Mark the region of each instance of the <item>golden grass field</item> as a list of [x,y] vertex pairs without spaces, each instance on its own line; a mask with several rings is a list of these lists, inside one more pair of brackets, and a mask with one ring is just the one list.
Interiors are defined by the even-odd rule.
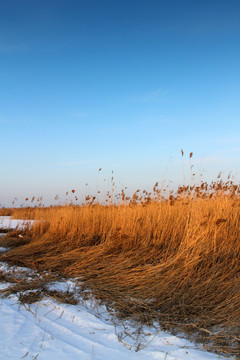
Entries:
[[37,269],[59,274],[65,277],[75,277],[84,282],[84,287],[91,290],[94,296],[101,300],[121,318],[132,318],[139,322],[151,324],[159,323],[162,328],[177,333],[182,333],[202,344],[207,349],[240,358],[240,187],[229,180],[225,183],[219,180],[209,185],[203,182],[200,186],[183,186],[166,198],[155,183],[152,193],[137,191],[128,199],[122,190],[117,204],[102,205],[93,198],[87,197],[85,204],[76,207],[72,204],[63,206],[7,209],[0,210],[0,215],[10,214],[15,218],[22,218],[40,220],[35,222],[33,228],[25,231],[25,237],[28,241],[2,255],[0,260]]

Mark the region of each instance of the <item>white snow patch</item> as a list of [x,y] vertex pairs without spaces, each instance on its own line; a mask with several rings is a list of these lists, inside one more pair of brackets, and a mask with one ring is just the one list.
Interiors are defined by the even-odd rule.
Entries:
[[23,230],[27,227],[31,227],[33,225],[34,221],[35,220],[29,220],[15,219],[11,219],[11,217],[9,216],[0,216],[0,229],[14,229]]
[[145,360],[149,359],[168,360],[216,360],[221,358],[217,355],[194,349],[194,345],[188,341],[174,337],[164,332],[160,332],[149,337],[149,343],[144,349],[137,352],[134,345],[126,344],[133,348],[129,351],[122,343],[118,341],[117,330],[112,324],[89,313],[84,306],[60,305],[53,301],[47,299],[32,305],[19,306],[16,296],[11,296],[11,298],[0,300],[1,321],[0,324],[0,338],[1,360],[18,359],[25,356],[26,359],[32,359],[35,357],[39,360],[53,360],[57,359],[64,360],[70,359],[83,360],[89,359],[98,360]]
[[9,250],[9,248],[1,247],[0,248],[0,253],[2,253],[8,250]]
[[[195,345],[189,341],[162,331],[158,331],[154,328],[143,327],[142,334],[137,338],[133,335],[135,330],[134,326],[130,321],[116,323],[104,306],[100,306],[94,299],[75,305],[58,304],[55,300],[48,298],[31,305],[19,305],[17,294],[6,298],[0,298],[0,312],[1,316],[0,327],[0,360],[13,360],[23,358],[27,360],[33,359],[42,360],[129,360],[213,360],[226,359],[218,355],[197,349]],[[49,287],[53,289],[74,291],[75,284],[74,280],[50,283]],[[19,271],[19,276],[28,269],[17,267],[9,267],[5,264],[1,264],[0,269],[6,271]],[[0,289],[5,289],[10,284],[0,283]]]

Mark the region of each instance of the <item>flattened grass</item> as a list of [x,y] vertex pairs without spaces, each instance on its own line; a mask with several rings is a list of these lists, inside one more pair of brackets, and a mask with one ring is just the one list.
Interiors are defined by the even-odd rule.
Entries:
[[[212,184],[210,193],[206,184],[198,188],[179,188],[176,195],[171,194],[168,200],[158,196],[142,199],[135,194],[130,202],[117,205],[103,206],[99,204],[86,206],[65,206],[34,210],[34,219],[41,219],[28,231],[29,242],[1,255],[1,261],[58,273],[63,276],[79,278],[92,293],[115,310],[119,317],[132,318],[143,323],[158,322],[163,328],[175,332],[185,332],[189,337],[201,342],[205,348],[229,355],[240,356],[240,209],[239,188],[229,184]],[[25,209],[18,209],[18,214]]]

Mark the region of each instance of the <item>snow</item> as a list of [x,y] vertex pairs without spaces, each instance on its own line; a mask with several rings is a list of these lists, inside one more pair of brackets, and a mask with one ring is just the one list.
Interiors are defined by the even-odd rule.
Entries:
[[[109,313],[104,305],[99,305],[95,299],[80,300],[78,305],[61,304],[49,297],[30,305],[20,305],[18,292],[7,297],[0,296],[0,360],[18,359],[35,360],[134,360],[208,360],[226,359],[213,353],[198,349],[194,344],[187,340],[156,329],[157,328],[144,326],[139,334],[137,330],[137,325],[130,322],[117,320],[113,315]],[[15,277],[21,277],[29,281],[35,276],[39,276],[36,271],[16,266],[9,266],[5,263],[0,263],[0,271],[14,274]],[[46,285],[51,289],[62,291],[67,291],[75,293],[77,287],[82,285],[74,279],[63,280]],[[0,227],[15,227],[19,225],[24,226],[19,220],[5,220],[0,218]],[[0,281],[0,295],[10,284]]]
[[12,220],[10,216],[0,216],[0,229],[9,229],[13,230],[14,229],[23,230],[26,226],[30,226],[32,225],[34,221],[32,220],[13,219]]
[[[31,305],[19,305],[17,295],[12,295],[11,297],[0,299],[1,320],[0,325],[0,351],[2,360],[11,360],[23,358],[27,359],[50,360],[66,360],[70,359],[83,360],[128,360],[148,360],[204,360],[216,360],[221,358],[217,355],[196,349],[193,344],[188,341],[164,332],[155,333],[149,328],[144,328],[145,340],[141,338],[139,343],[129,337],[125,340],[119,341],[126,330],[126,325],[114,325],[105,308],[99,306],[96,313],[95,307],[84,304],[74,305],[59,304],[50,298]],[[128,332],[135,330],[128,325]],[[145,348],[136,352],[140,346]]]

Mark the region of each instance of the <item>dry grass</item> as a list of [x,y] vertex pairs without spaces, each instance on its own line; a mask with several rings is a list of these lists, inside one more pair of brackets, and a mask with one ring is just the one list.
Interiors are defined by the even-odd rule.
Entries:
[[219,181],[210,185],[204,183],[199,187],[180,187],[176,194],[171,193],[167,200],[162,197],[162,192],[155,183],[152,194],[138,191],[130,199],[125,196],[124,191],[120,194],[118,205],[94,205],[94,200],[89,198],[84,206],[66,206],[47,208],[18,209],[13,213],[13,217],[19,217],[40,219],[28,233],[29,242],[2,255],[1,261],[54,272],[66,277],[76,277],[84,281],[84,286],[92,291],[94,295],[116,310],[119,317],[131,317],[142,323],[160,322],[162,328],[175,332],[183,332],[203,344],[205,348],[229,355],[235,355],[240,358],[240,210],[239,187],[230,182],[225,183]]
[[0,211],[0,216],[12,216],[16,209],[14,208],[1,208]]

